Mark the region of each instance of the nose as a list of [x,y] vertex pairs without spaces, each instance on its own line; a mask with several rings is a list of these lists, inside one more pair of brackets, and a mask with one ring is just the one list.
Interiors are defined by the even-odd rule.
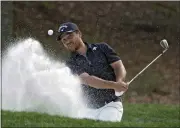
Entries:
[[65,34],[67,35],[63,36],[62,41],[66,43],[67,42],[70,40],[69,35],[70,34]]
[[66,36],[62,38],[62,42],[67,45],[70,41],[68,38],[68,36]]
[[70,46],[71,45],[71,41],[69,39],[65,39],[64,41],[63,39],[63,44],[67,46]]

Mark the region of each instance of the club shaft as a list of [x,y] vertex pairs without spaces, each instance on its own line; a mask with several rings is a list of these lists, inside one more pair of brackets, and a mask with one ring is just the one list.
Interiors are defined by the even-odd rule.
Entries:
[[154,62],[160,57],[168,50],[166,49],[153,60],[143,69],[134,77],[130,80],[132,81],[129,81],[129,86],[131,82],[132,82],[143,72]]

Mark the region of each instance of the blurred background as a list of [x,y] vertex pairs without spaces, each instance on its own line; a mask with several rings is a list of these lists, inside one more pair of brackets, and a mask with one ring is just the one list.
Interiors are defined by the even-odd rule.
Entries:
[[82,1],[80,2],[60,1],[3,1],[1,3],[1,47],[2,55],[8,46],[14,43],[16,39],[31,37],[40,41],[47,53],[52,57],[58,60],[66,60],[68,53],[60,43],[56,42],[56,33],[52,36],[48,36],[47,31],[52,28],[56,32],[61,23],[70,21],[76,23],[82,32],[84,41],[91,43],[106,42],[116,51],[121,58],[127,70],[127,81],[133,77],[157,56],[163,50],[159,44],[160,40],[166,38],[170,46],[169,50],[152,65],[140,76],[131,84],[129,89],[124,98],[124,102],[137,103],[147,103],[170,104],[179,104],[180,94],[180,85],[179,81],[180,73],[179,59],[180,23],[180,1],[167,2],[159,1],[160,2],[146,1],[137,2],[129,1],[124,1],[100,2],[94,1],[90,2]]

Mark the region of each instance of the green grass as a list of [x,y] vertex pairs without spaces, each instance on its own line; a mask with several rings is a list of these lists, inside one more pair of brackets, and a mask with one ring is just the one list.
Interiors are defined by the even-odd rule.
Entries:
[[162,127],[179,127],[180,119],[179,121],[180,116],[179,111],[180,113],[180,107],[176,105],[168,105],[148,104],[130,104],[126,103],[125,105],[124,103],[124,113],[122,121],[117,123],[109,122],[97,121],[85,119],[76,119],[64,117],[54,116],[50,116],[46,114],[42,114],[33,112],[16,112],[2,111],[2,127],[121,127],[155,127],[153,126]]

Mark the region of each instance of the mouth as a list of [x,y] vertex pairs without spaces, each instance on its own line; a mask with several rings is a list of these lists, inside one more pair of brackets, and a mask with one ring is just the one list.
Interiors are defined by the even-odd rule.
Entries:
[[73,46],[73,42],[69,42],[67,45],[68,47],[72,47]]
[[72,42],[68,42],[67,45],[72,45],[74,43]]
[[72,42],[68,42],[70,43],[66,44],[69,49],[73,49],[74,47],[74,43]]

